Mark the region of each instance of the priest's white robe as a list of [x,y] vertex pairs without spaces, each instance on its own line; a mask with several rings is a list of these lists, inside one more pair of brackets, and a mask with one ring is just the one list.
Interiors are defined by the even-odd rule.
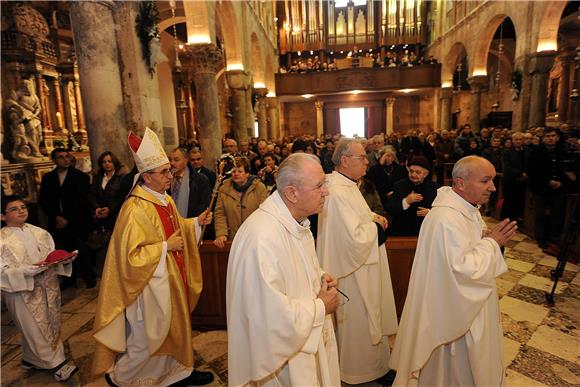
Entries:
[[456,194],[451,187],[442,187],[421,227],[406,301],[391,361],[391,367],[397,370],[395,386],[434,385],[457,386],[461,385],[500,386],[504,381],[504,371],[502,361],[502,333],[495,278],[507,270],[499,245],[492,238],[481,238],[485,226],[478,209]]
[[54,250],[54,241],[48,232],[38,227],[26,223],[22,228],[18,227],[4,227],[0,232],[0,263],[2,268],[0,285],[8,309],[16,325],[22,334],[22,356],[23,360],[39,368],[48,369],[54,368],[65,361],[65,356],[63,344],[60,338],[61,303],[58,275],[70,276],[72,272],[72,263],[57,264],[36,275],[27,274],[27,268],[45,259],[48,254]]
[[325,314],[324,304],[318,297],[323,273],[318,264],[312,234],[306,219],[301,226],[291,215],[279,194],[275,192],[244,222],[235,237],[230,252],[227,277],[228,363],[228,381],[231,386],[254,385],[300,386],[340,386],[336,341],[331,318]]
[[355,182],[335,171],[327,177],[329,195],[326,199],[323,212],[319,215],[318,226],[317,252],[322,269],[331,275],[339,278],[339,288],[351,299],[338,309],[336,313],[341,380],[350,384],[357,384],[367,382],[382,376],[389,371],[388,363],[389,357],[388,335],[396,334],[397,328],[397,318],[387,255],[384,245],[378,247],[377,236],[377,227],[373,220],[374,216],[364,199]]

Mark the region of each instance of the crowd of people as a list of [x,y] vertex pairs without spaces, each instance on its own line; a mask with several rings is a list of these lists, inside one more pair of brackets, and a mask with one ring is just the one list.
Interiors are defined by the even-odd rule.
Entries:
[[[75,169],[68,151],[59,147],[50,154],[56,168],[43,176],[38,200],[48,219],[48,232],[27,223],[27,207],[19,197],[2,197],[2,290],[11,295],[9,309],[23,334],[23,365],[53,372],[57,380],[67,380],[77,368],[66,360],[58,338],[60,297],[57,275],[68,277],[60,285],[76,287],[78,275],[89,289],[102,276],[93,334],[97,343],[92,370],[113,386],[142,382],[154,385],[203,385],[211,382],[214,375],[194,369],[190,319],[203,287],[198,241],[210,237],[220,249],[231,243],[227,288],[229,382],[234,385],[339,385],[341,380],[354,385],[375,380],[383,384],[437,384],[500,385],[503,379],[501,360],[501,327],[498,323],[495,278],[506,270],[500,249],[511,239],[523,214],[526,189],[532,194],[535,238],[543,249],[560,238],[566,194],[578,191],[577,174],[580,158],[579,134],[566,126],[512,132],[506,128],[483,128],[477,134],[466,124],[460,130],[383,134],[367,139],[347,139],[337,135],[288,137],[276,140],[254,139],[238,142],[229,135],[223,138],[223,167],[217,173],[203,163],[202,150],[193,143],[191,148],[178,147],[165,154],[156,135],[147,129],[142,139],[131,133],[128,142],[137,165],[128,174],[112,152],[101,154],[93,178]],[[406,306],[398,324],[385,245],[387,237],[418,236],[418,246]],[[79,252],[74,260],[55,266],[38,266],[53,249]],[[478,207],[501,206],[502,223],[486,231]],[[389,350],[388,336],[398,334],[392,355]],[[215,207],[210,208],[212,188],[217,192]],[[503,197],[497,198],[497,185],[502,179]],[[461,318],[446,312],[461,309]],[[50,302],[37,304],[45,296]],[[468,291],[476,283],[477,291]]]
[[[411,67],[426,64],[436,64],[439,62],[432,56],[427,57],[417,55],[414,51],[406,49],[399,51],[387,50],[383,58],[381,58],[380,50],[363,52],[362,50],[357,50],[355,45],[355,49],[345,54],[345,58],[369,58],[373,68]],[[305,55],[293,60],[291,65],[287,66],[283,65],[280,66],[280,73],[306,73],[322,71],[332,71],[338,69],[337,65],[336,58],[327,56],[323,60],[317,55],[313,54],[309,56]]]

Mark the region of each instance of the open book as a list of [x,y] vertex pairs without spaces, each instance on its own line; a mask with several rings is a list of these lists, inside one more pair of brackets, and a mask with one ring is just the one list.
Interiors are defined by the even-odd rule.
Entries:
[[67,263],[73,260],[78,254],[78,250],[74,250],[73,252],[68,252],[64,250],[55,250],[48,254],[45,260],[38,263],[35,265],[42,266],[48,266],[57,264],[62,263]]

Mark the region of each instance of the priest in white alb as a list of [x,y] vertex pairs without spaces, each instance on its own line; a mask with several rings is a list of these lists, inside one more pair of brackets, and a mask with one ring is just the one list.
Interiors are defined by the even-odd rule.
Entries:
[[147,128],[142,139],[131,132],[128,139],[139,172],[136,177],[138,181],[121,208],[109,245],[102,276],[94,325],[94,337],[97,341],[93,362],[93,372],[99,375],[105,373],[105,381],[112,386],[179,386],[208,384],[214,379],[211,373],[194,370],[191,320],[190,315],[197,303],[202,289],[202,274],[197,243],[202,225],[211,221],[211,214],[206,211],[196,218],[185,219],[180,216],[174,201],[166,192],[170,185],[171,173],[170,163],[155,133]]
[[387,222],[385,218],[372,212],[358,189],[357,180],[365,175],[368,162],[364,148],[361,143],[353,139],[342,139],[336,146],[332,159],[336,170],[326,177],[329,193],[323,212],[319,215],[318,226],[317,252],[322,269],[339,279],[339,287],[351,300],[337,309],[336,316],[340,367],[342,381],[351,384],[360,384],[378,379],[379,383],[386,384],[392,381],[393,375],[388,366],[389,352],[388,336],[397,333],[397,319],[393,292],[386,251],[384,244]]
[[230,386],[340,386],[337,349],[331,316],[340,303],[336,280],[321,270],[317,260],[313,238],[307,217],[321,210],[328,192],[325,186],[325,176],[318,159],[313,155],[297,153],[290,156],[280,165],[276,181],[277,189],[242,225],[235,237],[230,252],[227,277],[228,365],[228,381]]
[[421,226],[407,297],[390,365],[397,370],[395,386],[501,386],[504,382],[504,370],[502,362],[502,333],[495,278],[507,270],[500,248],[510,240],[517,228],[516,223],[506,219],[490,230],[486,230],[479,211],[480,206],[488,201],[491,194],[495,189],[493,182],[496,173],[492,163],[478,156],[467,156],[457,162],[452,170],[453,186],[440,188],[431,209]]

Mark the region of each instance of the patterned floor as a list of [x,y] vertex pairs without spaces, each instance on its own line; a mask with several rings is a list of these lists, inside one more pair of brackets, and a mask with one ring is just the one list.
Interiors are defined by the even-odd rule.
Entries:
[[[556,259],[543,254],[533,241],[522,234],[517,234],[506,250],[505,256],[510,270],[499,278],[497,282],[504,333],[504,357],[507,368],[507,386],[580,386],[580,275],[578,266],[568,263],[561,282],[557,289],[555,307],[546,306],[545,292],[551,290],[550,270],[556,266]],[[81,369],[67,384],[71,386],[85,385],[96,386],[107,386],[103,379],[94,380],[90,374],[90,363],[94,345],[91,336],[97,293],[95,289],[68,289],[63,294],[63,323],[62,334],[67,352]],[[20,335],[5,310],[1,322],[1,386],[63,386],[52,379],[51,375],[42,372],[26,371],[20,367]],[[197,363],[200,369],[211,371],[217,376],[212,386],[227,386],[227,333],[223,331],[196,332],[193,340]]]

